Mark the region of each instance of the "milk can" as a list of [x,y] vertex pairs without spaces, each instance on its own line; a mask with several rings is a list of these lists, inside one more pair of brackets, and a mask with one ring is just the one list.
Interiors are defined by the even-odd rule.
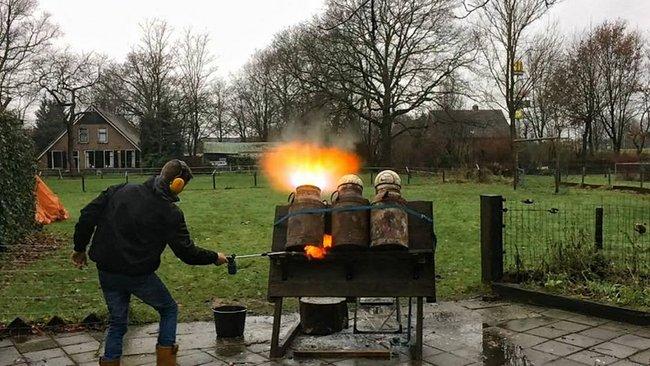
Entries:
[[[369,211],[363,209],[363,206],[369,206],[369,201],[363,197],[363,181],[356,175],[350,174],[339,178],[337,191],[332,194],[332,205],[333,209],[331,217],[332,231],[332,249],[337,251],[342,250],[363,250],[368,248],[369,244]],[[353,207],[358,208],[355,210],[345,210]]]
[[321,210],[326,208],[326,204],[321,201],[321,189],[312,185],[303,185],[296,188],[296,191],[289,196],[290,204],[288,212],[290,216],[287,221],[287,225],[286,250],[295,251],[302,251],[306,245],[321,246],[324,234],[325,227],[324,212],[308,213],[301,213],[302,211]]
[[375,180],[375,184],[376,194],[373,200],[370,216],[370,221],[371,249],[408,249],[409,238],[408,235],[408,214],[403,209],[406,205],[406,201],[401,195],[401,180],[398,174],[391,170],[386,170],[379,173]]

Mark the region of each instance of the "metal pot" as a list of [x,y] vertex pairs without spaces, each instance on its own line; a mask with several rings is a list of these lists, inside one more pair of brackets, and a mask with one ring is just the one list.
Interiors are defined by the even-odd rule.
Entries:
[[287,221],[287,232],[285,249],[289,251],[301,251],[307,245],[321,246],[325,229],[325,216],[323,212],[317,213],[295,213],[307,210],[316,210],[326,208],[326,204],[321,201],[321,192],[320,188],[310,185],[304,185],[296,188],[296,191],[289,196],[290,205],[288,212],[290,216]]
[[372,203],[372,207],[370,215],[370,223],[371,249],[399,250],[408,249],[409,245],[408,226],[408,215],[403,208],[406,207],[406,201],[401,195],[401,181],[398,175],[392,171],[384,171],[379,173],[375,181],[376,195]]
[[349,176],[342,177],[342,183],[332,195],[332,205],[334,209],[332,213],[332,250],[352,250],[367,249],[369,245],[369,217],[370,215],[368,210],[345,211],[337,211],[336,208],[342,208],[369,205],[369,201],[362,196],[363,188],[361,179],[355,176],[356,180],[344,179]]

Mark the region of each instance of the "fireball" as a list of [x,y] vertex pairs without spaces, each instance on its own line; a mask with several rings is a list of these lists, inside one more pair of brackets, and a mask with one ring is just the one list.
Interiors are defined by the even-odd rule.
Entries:
[[354,153],[338,148],[321,146],[315,143],[303,142],[291,142],[271,149],[264,153],[260,162],[264,172],[275,189],[286,191],[292,191],[297,187],[303,185],[313,185],[330,192],[336,189],[336,182],[338,178],[346,174],[358,173],[360,166],[360,159]]

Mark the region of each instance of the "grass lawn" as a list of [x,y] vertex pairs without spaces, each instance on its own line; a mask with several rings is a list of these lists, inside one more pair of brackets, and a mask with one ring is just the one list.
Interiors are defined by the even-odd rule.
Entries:
[[[479,214],[479,195],[484,193],[503,194],[509,200],[532,199],[550,204],[613,203],[627,201],[650,200],[647,196],[604,190],[563,189],[559,195],[553,194],[552,177],[528,177],[523,187],[514,193],[508,182],[488,184],[464,183],[443,183],[437,178],[414,177],[410,185],[404,186],[403,195],[410,200],[430,200],[434,202],[434,216],[438,245],[436,256],[438,275],[438,297],[442,300],[461,298],[477,293],[480,288]],[[274,206],[286,203],[286,194],[273,191],[261,177],[259,183],[260,187],[254,188],[251,174],[228,174],[217,176],[217,188],[213,191],[211,176],[200,176],[193,180],[181,197],[180,206],[183,210],[195,242],[200,246],[228,253],[246,254],[270,250]],[[36,262],[0,270],[0,323],[5,323],[18,316],[31,320],[48,319],[55,314],[73,322],[92,312],[105,316],[106,311],[93,266],[81,271],[72,268],[67,260],[72,248],[71,244]],[[182,320],[207,319],[211,317],[210,305],[215,298],[221,301],[245,303],[253,313],[270,313],[270,306],[266,299],[268,261],[264,260],[240,261],[237,276],[228,276],[225,267],[193,267],[182,264],[167,248],[159,273],[180,305]],[[106,187],[123,181],[123,177],[86,178],[87,193],[82,192],[80,180],[49,178],[45,182],[58,194],[71,216],[69,220],[47,226],[46,231],[71,237],[80,209]],[[132,322],[154,321],[157,315],[141,304],[134,303]],[[145,177],[131,175],[130,182],[144,181]],[[366,189],[366,196],[371,197],[371,189]],[[364,175],[364,181],[369,182],[369,175]]]

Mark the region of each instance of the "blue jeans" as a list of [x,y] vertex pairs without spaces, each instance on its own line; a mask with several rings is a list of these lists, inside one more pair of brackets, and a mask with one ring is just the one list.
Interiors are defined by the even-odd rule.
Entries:
[[107,331],[104,360],[114,360],[120,358],[122,354],[123,338],[127,330],[129,305],[132,294],[156,310],[160,315],[160,320],[158,340],[158,346],[170,346],[175,345],[178,308],[176,303],[163,283],[155,273],[141,276],[130,276],[98,271],[100,283],[109,313],[109,326]]

